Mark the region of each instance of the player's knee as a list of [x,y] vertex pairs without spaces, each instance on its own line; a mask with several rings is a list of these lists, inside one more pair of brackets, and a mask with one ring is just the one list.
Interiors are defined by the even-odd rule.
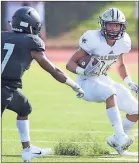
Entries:
[[24,107],[24,108],[21,109],[23,110],[19,111],[21,112],[17,114],[20,116],[27,116],[32,112],[32,108],[30,103],[28,102],[27,102]]
[[32,108],[29,108],[19,113],[17,114],[22,117],[27,116],[32,112]]
[[129,106],[128,104],[126,109],[127,110],[127,114],[132,115],[138,115],[139,113],[138,104],[137,100],[132,98],[132,100],[133,101],[129,102]]
[[110,87],[108,87],[106,91],[107,94],[106,99],[107,100],[114,100],[114,96],[116,95],[116,90],[114,88]]
[[128,113],[130,115],[135,115],[139,116],[139,112],[138,108],[131,108],[130,112],[129,110]]
[[30,114],[31,114],[32,110],[32,109],[31,105],[26,112],[26,114],[25,112],[26,116]]

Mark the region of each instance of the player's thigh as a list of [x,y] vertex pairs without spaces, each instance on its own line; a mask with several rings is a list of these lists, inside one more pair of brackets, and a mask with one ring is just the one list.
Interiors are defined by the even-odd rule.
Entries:
[[32,110],[30,102],[28,100],[21,91],[17,90],[13,95],[13,98],[11,102],[7,107],[8,109],[13,111],[15,112],[20,116],[26,116],[31,113]]
[[6,86],[4,87],[2,87],[1,90],[1,110],[2,114],[3,112],[7,106],[11,101],[12,100],[14,91],[8,87]]
[[117,83],[115,83],[116,92],[117,96],[117,101],[119,109],[127,113],[128,114],[132,115],[133,114],[138,114],[138,102],[136,98],[131,94],[130,90],[125,87],[124,85]]
[[102,82],[97,80],[91,81],[93,80],[86,80],[81,83],[80,84],[80,85],[84,91],[85,93],[84,97],[82,98],[87,101],[98,102],[106,102],[106,101],[108,98],[116,93],[113,87],[105,84]]

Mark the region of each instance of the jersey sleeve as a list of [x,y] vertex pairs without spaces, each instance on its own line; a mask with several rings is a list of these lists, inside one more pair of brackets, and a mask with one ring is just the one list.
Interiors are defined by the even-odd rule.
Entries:
[[130,36],[126,33],[125,32],[124,40],[124,44],[123,53],[129,53],[129,52],[131,49],[131,41]]
[[38,36],[30,36],[29,39],[29,49],[32,51],[36,51],[40,52],[41,51],[45,51],[45,44],[42,39]]
[[79,42],[79,47],[85,51],[90,55],[92,54],[93,46],[92,44],[93,40],[92,42],[92,37],[91,30],[90,30],[86,32],[80,37]]

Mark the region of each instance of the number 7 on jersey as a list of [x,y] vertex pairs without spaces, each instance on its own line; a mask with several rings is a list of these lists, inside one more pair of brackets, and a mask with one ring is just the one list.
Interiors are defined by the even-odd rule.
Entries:
[[7,50],[8,50],[5,56],[3,61],[2,62],[2,74],[3,72],[5,67],[11,55],[12,55],[15,44],[7,43],[4,44],[4,49]]

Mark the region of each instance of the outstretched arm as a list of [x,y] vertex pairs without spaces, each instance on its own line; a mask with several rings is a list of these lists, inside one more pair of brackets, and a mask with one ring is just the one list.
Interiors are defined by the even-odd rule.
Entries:
[[58,81],[62,83],[65,83],[67,78],[67,76],[58,68],[48,59],[44,53],[45,52],[40,52],[32,51],[31,54],[32,58],[36,60],[43,69],[49,73]]
[[45,56],[44,52],[42,52],[32,51],[31,54],[32,58],[36,60],[43,69],[49,73],[58,81],[62,83],[64,83],[68,85],[74,89],[74,91],[75,91],[82,94],[84,93],[82,89],[79,87],[77,83],[76,83],[72,80],[61,70],[57,67]]

